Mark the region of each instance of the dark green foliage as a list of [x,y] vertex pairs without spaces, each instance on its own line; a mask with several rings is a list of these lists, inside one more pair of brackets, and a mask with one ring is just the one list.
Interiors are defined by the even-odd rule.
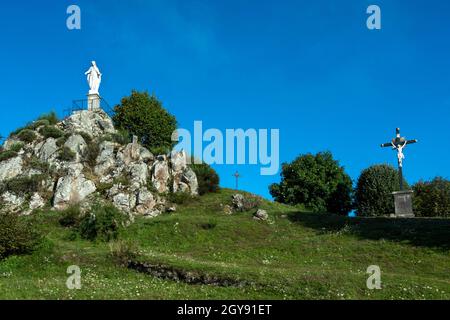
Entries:
[[9,148],[9,150],[15,152],[19,152],[24,146],[24,144],[22,143],[16,143],[12,144]]
[[73,161],[76,157],[76,153],[74,152],[69,148],[65,146],[59,151],[58,158],[59,160],[68,162]]
[[17,136],[20,140],[26,143],[30,143],[34,141],[35,140],[37,136],[35,132],[33,130],[27,129],[25,129],[21,131],[20,132]]
[[93,241],[97,239],[103,241],[108,241],[117,239],[120,230],[124,221],[124,215],[115,207],[111,205],[102,206],[98,205],[93,208],[92,214],[89,214],[82,218],[79,227],[79,231],[82,238]]
[[87,144],[93,143],[92,142],[92,138],[88,133],[81,131],[77,132],[76,134],[80,135]]
[[76,205],[74,205],[61,212],[61,216],[59,220],[60,225],[64,227],[78,227],[81,219],[81,216],[80,207]]
[[177,192],[173,193],[168,193],[167,196],[168,200],[173,203],[181,205],[182,204],[186,204],[193,200],[194,198],[190,193],[186,192]]
[[37,120],[29,125],[28,124],[29,129],[35,130],[40,127],[43,126],[49,126],[50,124],[50,122],[48,120],[44,119],[40,120]]
[[39,131],[39,133],[45,137],[46,139],[49,138],[53,138],[57,139],[63,136],[64,136],[64,132],[57,128],[53,126],[43,126]]
[[10,255],[17,254],[22,254],[31,252],[39,241],[40,239],[40,235],[30,223],[19,217],[15,214],[9,213],[0,213],[0,260],[5,258]]
[[51,113],[41,115],[37,120],[36,122],[40,122],[43,123],[48,122],[49,125],[55,125],[60,121],[58,117],[54,111],[49,112]]
[[285,163],[282,167],[281,182],[270,186],[270,193],[277,202],[294,205],[301,204],[315,212],[328,212],[340,214],[347,214],[352,208],[352,183],[351,179],[345,172],[344,168],[339,165],[338,161],[334,160],[330,152],[322,152],[315,155],[311,154],[302,155],[298,157],[290,164]]
[[[381,165],[374,165],[362,171],[357,183],[355,195],[357,214],[360,216],[377,216],[393,214],[395,210],[392,192],[400,190],[398,173],[395,168],[389,165],[383,164]],[[408,184],[404,180],[404,188],[408,188]]]
[[24,195],[36,192],[40,190],[42,181],[45,179],[45,175],[34,175],[30,177],[25,176],[17,177],[9,180],[3,183],[0,187],[0,191],[3,192],[9,191],[15,194]]
[[125,145],[131,142],[131,137],[130,133],[126,130],[122,129],[118,129],[120,130],[117,130],[117,133],[109,134],[102,136],[99,142],[100,143],[103,141],[108,141],[117,143],[121,145]]
[[18,155],[17,152],[10,150],[5,150],[0,153],[0,162],[3,161],[5,161],[15,157]]
[[56,144],[58,147],[62,147],[66,142],[70,136],[71,134],[69,133],[67,133],[65,134],[56,140]]
[[96,143],[91,143],[87,145],[87,148],[84,157],[87,164],[91,167],[95,167],[97,158],[98,157],[100,153],[100,149],[98,144]]
[[441,177],[437,177],[431,181],[420,181],[413,186],[414,194],[414,212],[417,216],[428,217],[450,217],[450,181]]
[[219,189],[219,184],[220,180],[218,175],[216,171],[209,165],[205,163],[200,164],[192,164],[191,167],[195,173],[197,177],[199,189],[199,194],[202,195],[212,192],[217,192]]
[[130,96],[123,98],[120,105],[114,107],[115,114],[113,120],[116,127],[122,129],[127,130],[130,134],[138,136],[141,143],[151,151],[154,152],[154,148],[163,148],[167,152],[171,150],[174,144],[171,138],[173,133],[177,127],[177,123],[175,117],[169,113],[163,108],[162,104],[155,96],[151,96],[146,92],[139,92],[133,90]]
[[28,165],[32,168],[38,170],[39,170],[43,173],[50,173],[50,166],[48,162],[44,162],[39,159],[35,156],[34,156],[29,160]]

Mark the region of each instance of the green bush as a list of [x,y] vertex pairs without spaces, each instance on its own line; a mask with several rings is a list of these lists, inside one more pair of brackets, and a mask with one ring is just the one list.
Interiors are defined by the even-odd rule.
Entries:
[[[363,170],[357,182],[355,193],[355,198],[357,214],[360,216],[378,216],[392,214],[395,212],[394,203],[392,192],[400,190],[398,173],[395,168],[389,165],[381,164],[383,165],[375,165]],[[408,184],[404,180],[404,187],[408,189]]]
[[0,260],[5,258],[10,255],[28,253],[32,251],[38,243],[40,239],[40,235],[39,234],[32,225],[16,215],[11,213],[0,213]]
[[420,181],[413,186],[414,194],[414,212],[417,216],[428,217],[450,217],[450,181],[441,177],[437,177],[431,181]]
[[9,150],[15,152],[19,152],[24,146],[24,144],[22,143],[16,143],[12,144],[9,148]]
[[167,197],[169,201],[175,204],[179,204],[179,205],[188,203],[194,199],[194,198],[190,193],[186,192],[177,192],[173,193],[168,193]]
[[57,128],[53,126],[43,126],[39,131],[39,133],[45,137],[46,139],[49,138],[53,138],[57,139],[63,136],[64,136],[64,132]]
[[43,126],[49,126],[50,124],[50,122],[48,120],[44,119],[40,120],[37,120],[32,123],[28,126],[29,128],[35,130],[40,127]]
[[108,241],[117,239],[119,232],[122,227],[124,220],[124,215],[115,207],[111,205],[102,206],[97,204],[93,209],[92,213],[82,218],[79,227],[79,231],[82,238],[92,241],[98,239],[102,241]]
[[46,121],[47,121],[49,125],[55,125],[60,121],[57,115],[54,111],[49,112],[51,113],[44,114],[39,117],[36,122],[42,121],[43,124],[45,120]]
[[151,151],[153,152],[155,148],[163,148],[169,152],[175,144],[172,140],[172,135],[177,127],[177,123],[175,117],[169,113],[163,108],[162,104],[155,96],[151,96],[146,92],[133,91],[129,97],[125,97],[121,100],[121,104],[114,107],[115,114],[113,120],[116,127],[123,130],[127,130],[130,134],[138,136],[141,143]]
[[66,227],[78,227],[80,223],[81,219],[81,214],[80,207],[77,205],[73,205],[61,212],[61,217],[59,218],[59,222],[61,226]]
[[220,180],[218,175],[216,171],[209,165],[205,163],[200,164],[192,164],[191,167],[195,173],[197,177],[199,191],[199,195],[203,195],[207,193],[219,191],[219,184]]
[[90,145],[88,144],[92,143],[92,137],[87,133],[82,131],[78,131],[76,134],[80,135],[86,143],[86,144]]
[[34,141],[35,140],[37,136],[35,132],[33,130],[27,129],[23,129],[25,130],[20,131],[16,138],[18,138],[22,141],[26,143],[30,143]]
[[270,193],[274,197],[275,201],[292,205],[303,205],[307,208],[315,212],[328,212],[340,214],[347,214],[352,208],[352,180],[345,172],[344,168],[339,165],[338,161],[334,160],[330,152],[322,152],[315,155],[309,154],[299,156],[290,164],[286,163],[282,165],[281,182],[270,186]]
[[100,148],[98,144],[96,143],[91,143],[87,145],[87,147],[86,152],[84,156],[86,163],[92,168],[96,166],[97,157],[99,156],[100,152]]
[[18,155],[17,152],[10,150],[5,150],[0,153],[0,162],[3,161],[5,161],[15,157]]
[[32,156],[28,163],[29,166],[34,169],[39,170],[43,173],[50,173],[50,166],[48,162],[46,162],[42,161],[35,156]]
[[30,177],[23,176],[11,179],[3,183],[2,187],[0,189],[1,192],[9,191],[15,194],[23,195],[32,193],[37,192],[41,189],[42,182],[45,178],[45,175],[34,175]]
[[60,160],[69,162],[75,160],[76,156],[76,153],[74,152],[69,148],[65,146],[59,151],[58,158]]

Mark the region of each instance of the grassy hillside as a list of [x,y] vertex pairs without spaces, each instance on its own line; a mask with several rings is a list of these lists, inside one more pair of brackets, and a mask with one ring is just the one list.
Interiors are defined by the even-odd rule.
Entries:
[[[42,212],[29,218],[45,233],[45,239],[37,250],[30,255],[12,256],[0,262],[0,299],[206,299],[210,298],[223,299],[323,299],[450,299],[450,219],[353,219],[331,215],[300,212],[292,207],[266,202],[262,206],[271,216],[267,222],[252,220],[252,212],[225,215],[220,204],[227,204],[233,191],[223,189],[220,193],[208,195],[178,208],[177,212],[150,219],[141,218],[121,233],[119,240],[139,248],[139,255],[133,259],[142,266],[146,265],[148,269],[139,271],[119,265],[111,255],[110,244],[77,239],[72,240],[71,231],[60,226],[56,212]],[[66,286],[66,267],[77,264],[82,270],[82,290],[68,290]],[[382,272],[382,290],[368,290],[366,286],[368,265],[379,265]],[[202,282],[216,281],[221,285],[206,285]],[[161,276],[156,277],[147,273],[149,268]],[[169,279],[177,276],[183,280],[176,281]]]

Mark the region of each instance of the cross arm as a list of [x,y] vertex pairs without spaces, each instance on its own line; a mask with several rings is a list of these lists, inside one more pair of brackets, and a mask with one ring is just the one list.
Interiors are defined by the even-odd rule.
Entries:
[[407,144],[409,144],[417,143],[419,141],[416,139],[412,139],[414,140],[409,140],[408,139]]
[[390,142],[388,143],[381,144],[381,147],[392,147],[392,143]]

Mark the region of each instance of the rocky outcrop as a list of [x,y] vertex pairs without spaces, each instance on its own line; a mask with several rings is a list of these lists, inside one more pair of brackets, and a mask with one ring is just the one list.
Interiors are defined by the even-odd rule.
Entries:
[[23,166],[23,162],[22,158],[19,156],[11,159],[0,162],[0,181],[5,181],[14,178],[22,173]]
[[[132,142],[124,145],[115,142],[114,135],[117,133],[109,116],[101,110],[90,111],[84,110],[76,112],[55,126],[62,131],[57,138],[45,138],[35,129],[35,141],[25,144],[16,157],[0,162],[0,184],[16,178],[27,178],[30,182],[30,189],[27,194],[19,196],[7,190],[0,194],[0,201],[12,208],[23,208],[28,212],[41,208],[50,202],[57,211],[76,203],[88,204],[94,200],[108,201],[128,215],[139,215],[153,217],[163,212],[173,212],[177,208],[165,199],[167,192],[185,192],[196,196],[198,192],[197,176],[187,164],[187,157],[184,151],[155,156],[138,142],[135,136]],[[16,136],[12,136],[5,142],[4,149],[20,142]],[[70,150],[76,156],[64,157],[63,148]]]

